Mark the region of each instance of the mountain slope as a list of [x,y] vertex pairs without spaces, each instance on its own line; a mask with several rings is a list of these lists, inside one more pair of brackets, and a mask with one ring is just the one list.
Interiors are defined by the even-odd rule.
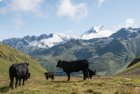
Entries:
[[42,75],[45,70],[45,69],[41,67],[43,66],[41,66],[30,56],[24,54],[20,52],[15,49],[8,46],[7,46],[0,44],[0,77],[6,76],[7,78],[9,71],[8,73],[9,67],[10,65],[14,63],[16,63],[27,62],[25,61],[29,62],[29,71],[31,72],[31,76],[38,76]]
[[119,74],[121,75],[139,75],[140,73],[140,58],[137,58],[133,60],[124,71]]
[[130,40],[128,39],[139,37],[138,35],[140,32],[140,28],[134,28],[128,27],[130,28],[122,28],[115,33],[110,36],[110,37],[119,39],[124,40]]

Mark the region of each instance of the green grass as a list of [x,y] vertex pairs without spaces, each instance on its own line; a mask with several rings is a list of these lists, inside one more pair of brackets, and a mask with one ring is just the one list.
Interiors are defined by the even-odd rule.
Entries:
[[140,62],[137,63],[126,69],[122,72],[121,71],[120,75],[139,75],[140,73]]
[[46,81],[45,77],[41,76],[43,77],[33,77],[26,82],[25,86],[21,86],[16,89],[13,90],[8,88],[7,86],[9,81],[6,77],[5,79],[0,79],[0,80],[2,83],[0,85],[0,93],[9,94],[140,94],[140,76],[126,77],[128,76],[122,77],[123,76],[109,77],[94,77],[93,79],[89,79],[85,81],[82,80],[82,77],[71,77],[71,81],[68,82],[66,77],[55,77],[55,80],[53,81]]
[[[44,78],[43,72],[46,70],[40,66],[33,58],[20,52],[13,48],[6,46],[0,44],[0,94],[140,94],[140,75],[130,75],[124,76],[124,74],[130,74],[134,73],[134,71],[139,69],[140,67],[140,63],[138,63],[125,70],[120,76],[106,77],[95,77],[92,79],[91,80],[89,79],[85,81],[82,80],[82,77],[71,77],[71,81],[67,82],[67,78],[65,77],[55,77],[55,80],[53,81],[46,81],[45,76]],[[17,63],[24,62],[27,61],[30,63],[29,68],[31,75],[31,79],[28,80],[25,84],[25,86],[21,86],[16,89],[12,89],[14,90],[8,88],[9,81],[8,72],[9,66],[14,63]]]
[[44,71],[45,71],[44,67],[43,69],[42,66],[37,63],[36,60],[31,57],[32,56],[26,55],[24,54],[15,49],[8,46],[7,46],[0,44],[0,78],[3,77],[8,77],[8,73],[9,73],[8,71],[11,64],[16,63],[27,62],[25,61],[29,62],[30,66],[29,64],[29,70],[32,74],[32,76],[42,76]]

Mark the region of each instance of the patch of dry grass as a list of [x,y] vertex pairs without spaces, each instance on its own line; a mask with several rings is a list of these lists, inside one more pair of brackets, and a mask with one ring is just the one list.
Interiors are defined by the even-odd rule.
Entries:
[[68,82],[66,77],[55,77],[55,80],[53,81],[45,81],[47,80],[43,77],[35,77],[30,79],[26,82],[25,86],[21,86],[16,89],[12,90],[13,89],[8,89],[8,87],[7,87],[9,82],[8,79],[0,79],[0,93],[3,94],[140,94],[140,77],[136,76],[138,77],[96,77],[90,80],[91,79],[89,79],[85,81],[82,80],[82,77],[71,77],[71,81]]

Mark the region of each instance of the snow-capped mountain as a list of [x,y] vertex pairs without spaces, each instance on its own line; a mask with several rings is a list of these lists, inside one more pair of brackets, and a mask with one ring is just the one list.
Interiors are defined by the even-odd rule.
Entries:
[[[103,39],[105,37],[108,39],[105,39],[106,42],[97,43],[93,42],[98,45],[102,45],[102,43],[107,44],[111,41],[113,40],[111,39],[115,39],[118,38],[116,39],[127,40],[133,38],[140,37],[140,28],[123,28],[119,30],[115,33],[112,34],[112,31],[106,29],[102,26],[98,26],[98,27],[95,26],[93,27],[89,30],[83,34],[82,35],[80,38],[73,37],[65,34],[57,33],[52,33],[48,35],[47,34],[43,34],[39,36],[26,36],[22,38],[12,38],[3,40],[2,43],[6,44],[15,48],[25,53],[29,54],[37,50],[42,50],[52,48],[54,46],[56,46],[60,44],[66,44],[64,43],[68,42],[66,46],[71,47],[72,47],[71,45],[74,41],[68,41],[72,39],[77,40],[87,40],[97,38],[99,39],[99,41]],[[76,44],[79,44],[77,41]],[[70,44],[70,42],[72,42],[71,44]]]
[[109,37],[112,33],[112,31],[107,29],[103,26],[93,26],[93,27],[83,34],[82,34],[80,38],[83,39],[89,39],[98,38]]
[[48,35],[50,37],[45,38],[47,37],[40,39],[42,40],[36,41],[36,40],[31,42],[29,45],[29,46],[34,47],[44,48],[48,47],[49,48],[55,45],[65,42],[70,39],[73,38],[69,36],[64,34],[56,33],[52,33]]
[[73,38],[68,35],[59,33],[52,33],[48,35],[44,34],[43,34],[39,36],[26,36],[22,38],[12,38],[3,40],[2,43],[3,43],[18,49],[22,51],[22,52],[29,53],[25,51],[28,50],[31,48],[31,50],[33,50],[43,48],[49,48],[54,46],[58,44],[64,43],[70,39]]
[[115,33],[110,36],[110,37],[115,38],[117,38],[123,40],[127,40],[133,38],[139,37],[140,35],[140,28],[135,28],[130,27],[126,28],[122,28]]

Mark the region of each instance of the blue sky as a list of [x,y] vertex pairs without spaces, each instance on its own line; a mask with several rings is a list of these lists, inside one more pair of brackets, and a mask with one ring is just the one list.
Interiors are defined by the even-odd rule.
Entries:
[[136,27],[140,27],[140,10],[139,6],[140,4],[140,0],[0,0],[0,40],[5,39],[12,37],[22,37],[28,35],[33,35],[48,34],[52,32],[65,33],[71,35],[79,36],[80,35],[89,29],[93,26],[103,25],[104,26],[109,29],[113,32],[122,27],[130,27],[128,26]]

